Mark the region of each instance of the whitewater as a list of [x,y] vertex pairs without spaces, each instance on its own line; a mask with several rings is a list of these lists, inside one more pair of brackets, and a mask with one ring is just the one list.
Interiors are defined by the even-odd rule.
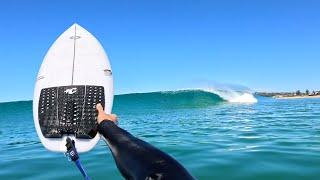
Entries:
[[259,101],[254,97],[254,96],[252,93],[248,92],[243,92],[230,89],[223,89],[221,90],[213,88],[208,88],[206,89],[199,89],[201,90],[209,92],[215,94],[219,96],[225,100],[232,103],[255,103]]

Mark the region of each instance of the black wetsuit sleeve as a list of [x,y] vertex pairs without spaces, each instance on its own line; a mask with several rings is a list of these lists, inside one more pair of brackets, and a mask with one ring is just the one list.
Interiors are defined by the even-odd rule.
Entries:
[[170,156],[151,145],[133,136],[126,131],[120,128],[111,121],[105,120],[100,123],[98,127],[99,133],[103,135],[107,142],[114,158],[117,166],[123,176],[127,179],[143,180],[148,179],[183,179],[185,180],[194,179],[183,166]]

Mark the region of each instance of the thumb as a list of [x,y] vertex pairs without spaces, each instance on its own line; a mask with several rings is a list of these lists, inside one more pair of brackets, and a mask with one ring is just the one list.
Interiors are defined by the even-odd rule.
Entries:
[[102,106],[99,102],[96,106],[97,111],[100,113],[104,111]]

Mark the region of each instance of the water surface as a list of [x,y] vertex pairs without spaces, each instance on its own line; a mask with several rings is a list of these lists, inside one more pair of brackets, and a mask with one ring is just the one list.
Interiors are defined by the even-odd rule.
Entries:
[[[179,161],[198,179],[318,179],[320,175],[320,99],[277,100],[266,98],[258,98],[258,103],[250,104],[239,104],[226,102],[217,95],[195,91],[180,93],[160,93],[121,95],[116,97],[114,105],[114,111],[120,118],[120,126],[140,138],[153,144],[173,156]],[[72,163],[67,161],[63,154],[50,152],[43,147],[36,134],[33,122],[31,101],[0,103],[0,179],[82,179],[81,174]],[[110,153],[104,142],[100,141],[96,147],[90,152],[81,154],[82,161],[92,179],[123,179],[117,169]]]

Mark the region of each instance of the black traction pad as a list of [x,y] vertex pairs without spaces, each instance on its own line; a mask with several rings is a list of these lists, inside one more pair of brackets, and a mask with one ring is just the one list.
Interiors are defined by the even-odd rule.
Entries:
[[38,112],[38,116],[40,127],[44,137],[49,138],[59,138],[66,134],[72,134],[76,136],[76,138],[89,139],[93,138],[97,133],[96,126],[97,128],[97,120],[96,122],[97,112],[95,108],[97,103],[101,103],[104,108],[105,105],[104,86],[95,86],[83,85],[81,86],[65,86],[45,88],[41,90],[39,101]]

